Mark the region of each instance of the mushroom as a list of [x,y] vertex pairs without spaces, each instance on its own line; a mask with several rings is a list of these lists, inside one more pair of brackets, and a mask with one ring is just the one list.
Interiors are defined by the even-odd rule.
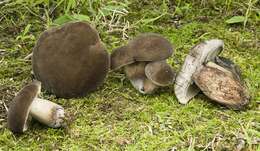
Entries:
[[241,71],[239,67],[240,66],[237,66],[234,62],[227,58],[223,57],[217,57],[216,60],[216,64],[228,70],[233,73],[233,76],[238,80],[242,82],[243,81],[241,77]]
[[134,88],[138,90],[139,92],[144,93],[145,93],[144,90],[144,82],[146,78],[145,72],[144,68],[145,69],[146,62],[136,62],[129,65],[126,65],[124,68],[124,69],[126,76],[130,81]]
[[165,60],[164,61],[160,61],[152,62],[148,63],[145,67],[145,73],[148,79],[149,79],[155,84],[159,86],[167,86],[173,83],[175,79],[175,73],[171,66],[167,64]]
[[64,118],[64,110],[61,106],[54,103],[50,101],[38,98],[37,97],[41,90],[41,83],[38,81],[33,81],[27,85],[22,88],[14,98],[10,105],[8,112],[7,121],[7,126],[12,132],[17,133],[21,133],[27,130],[29,117],[31,116],[40,122],[50,127],[57,128],[63,126]]
[[[201,89],[204,94],[214,101],[224,105],[233,109],[241,109],[249,103],[249,99],[250,99],[248,92],[241,81],[240,78],[237,78],[238,74],[237,75],[237,70],[235,69],[234,68],[234,64],[230,61],[226,59],[220,59],[229,66],[220,66],[224,64],[219,65],[213,62],[209,62],[199,70],[194,73],[193,75],[193,79],[198,87]],[[234,70],[231,70],[232,67]]]
[[145,74],[145,67],[147,63],[148,62],[135,62],[135,63],[128,65],[125,66],[124,69],[126,76],[130,81],[134,88],[138,90],[140,93],[145,94],[150,94],[154,92],[154,91],[159,87],[150,80],[148,79],[147,78]]
[[131,83],[134,87],[136,89],[141,93],[146,94],[150,94],[154,92],[157,88],[167,86],[173,83],[175,75],[175,73],[171,67],[165,62],[167,61],[157,61],[153,62],[136,62],[132,64],[124,66],[126,76],[131,82]]
[[[116,70],[124,66],[124,70],[127,77],[131,82],[135,89],[136,89],[141,93],[146,94],[150,94],[159,87],[168,85],[170,82],[165,80],[169,79],[173,80],[173,77],[166,77],[168,76],[172,76],[173,71],[169,65],[164,61],[172,55],[173,49],[170,42],[159,34],[150,33],[146,33],[138,36],[131,41],[125,46],[120,47],[114,50],[111,55],[111,69]],[[165,78],[163,82],[161,78]],[[164,74],[168,72],[170,74]]]
[[44,88],[48,91],[55,94],[58,97],[66,98],[81,97],[94,90],[103,83],[109,69],[109,55],[105,49],[96,30],[87,23],[83,22],[71,22],[59,27],[48,30],[42,33],[33,51],[32,61],[33,71],[37,80],[41,81]]
[[126,65],[131,64],[138,61],[157,61],[164,60],[168,58],[172,55],[173,51],[173,49],[171,43],[166,39],[160,35],[159,34],[151,33],[145,33],[138,36],[132,40],[125,46],[120,47],[114,50],[111,55],[111,69],[114,70],[118,69]]
[[180,103],[185,104],[199,92],[200,90],[196,85],[192,79],[193,74],[199,69],[201,68],[203,64],[208,63],[206,62],[211,61],[215,62],[217,55],[223,50],[224,44],[222,40],[214,39],[200,43],[191,49],[189,54],[186,58],[181,70],[178,74],[176,79],[174,88],[175,92],[177,98]]

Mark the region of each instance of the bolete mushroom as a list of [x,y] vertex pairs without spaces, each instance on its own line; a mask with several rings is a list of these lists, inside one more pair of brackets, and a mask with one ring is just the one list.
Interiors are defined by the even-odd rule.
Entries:
[[97,89],[103,82],[109,69],[109,55],[105,49],[96,30],[87,23],[83,22],[72,22],[56,28],[53,28],[42,33],[35,47],[34,46],[32,61],[33,71],[37,80],[41,81],[44,88],[48,91],[55,94],[58,97],[69,98],[85,96],[89,92]]
[[154,92],[157,88],[167,86],[173,83],[174,81],[175,73],[171,67],[165,62],[167,61],[157,61],[153,62],[136,62],[132,64],[124,66],[126,77],[131,81],[131,83],[134,87],[136,89],[141,93],[146,94],[150,94]]
[[155,84],[159,86],[167,86],[173,83],[175,79],[175,73],[171,66],[168,64],[167,64],[165,60],[164,61],[160,61],[150,62],[145,66],[145,73],[148,79],[149,79]]
[[177,76],[175,83],[175,88],[174,86],[175,93],[177,98],[180,103],[185,104],[199,92],[200,90],[196,85],[192,79],[193,74],[200,68],[201,68],[203,64],[208,63],[206,62],[211,61],[215,62],[217,55],[223,50],[224,44],[222,40],[214,39],[213,39],[201,43],[192,48],[186,58],[181,70]]
[[7,121],[7,126],[12,132],[17,133],[21,133],[27,130],[29,117],[31,116],[40,122],[46,125],[51,127],[56,128],[63,126],[64,118],[64,110],[61,106],[54,103],[50,101],[38,98],[37,97],[41,90],[41,83],[38,81],[33,81],[27,85],[22,88],[14,98],[10,105],[8,112]]
[[120,47],[114,50],[111,55],[111,69],[114,70],[118,69],[126,65],[131,64],[138,61],[157,61],[164,60],[168,58],[172,55],[173,51],[173,49],[171,43],[166,39],[160,35],[159,34],[151,33],[145,33],[138,36],[132,40],[125,46]]
[[204,94],[214,101],[231,108],[234,109],[241,109],[246,105],[248,104],[250,98],[248,93],[246,89],[240,79],[241,78],[237,78],[238,74],[236,69],[232,70],[230,69],[234,68],[234,64],[226,59],[224,60],[222,59],[223,63],[224,61],[228,67],[227,69],[227,66],[221,66],[213,62],[209,62],[199,70],[196,71],[193,75],[193,79],[198,87],[201,89]]
[[145,67],[147,63],[148,62],[135,62],[135,63],[128,65],[125,66],[124,69],[126,76],[130,81],[134,88],[140,92],[140,93],[145,94],[150,94],[154,92],[158,87],[158,86],[154,84],[151,80],[147,79],[146,75],[145,74]]
[[[173,77],[166,77],[171,75],[166,73],[172,73],[173,72],[170,66],[164,61],[172,55],[173,49],[170,42],[159,34],[149,33],[145,33],[138,36],[132,40],[125,46],[120,47],[114,50],[111,55],[111,69],[116,70],[124,66],[125,73],[127,77],[131,82],[135,89],[144,94],[150,94],[159,87],[168,85],[169,84],[164,82],[168,79]],[[163,76],[165,81],[156,81],[158,80],[163,80],[157,78],[162,78]],[[161,74],[159,77],[158,73]]]

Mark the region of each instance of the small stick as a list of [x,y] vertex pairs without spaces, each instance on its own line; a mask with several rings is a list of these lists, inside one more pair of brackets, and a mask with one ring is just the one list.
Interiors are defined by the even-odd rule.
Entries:
[[8,112],[8,108],[3,100],[3,106],[4,106],[6,111]]
[[31,53],[25,57],[24,56],[24,60],[30,60],[32,57],[33,53]]

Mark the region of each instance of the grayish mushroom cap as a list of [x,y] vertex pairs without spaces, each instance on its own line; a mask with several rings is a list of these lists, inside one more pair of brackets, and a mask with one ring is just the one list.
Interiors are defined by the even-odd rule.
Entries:
[[154,62],[149,62],[145,67],[145,71],[146,77],[152,81],[155,84],[159,86],[167,86],[173,83],[175,79],[175,74],[176,74],[170,65],[167,64],[166,61],[158,61]]
[[198,87],[201,89],[204,94],[214,101],[231,108],[234,109],[241,109],[249,103],[250,96],[249,96],[248,92],[244,86],[239,79],[237,79],[233,72],[212,62],[209,62],[199,70],[195,72],[194,76],[193,74],[193,79]]
[[18,93],[12,101],[9,108],[7,119],[7,126],[12,132],[17,133],[21,133],[27,130],[28,124],[27,126],[27,122],[30,110],[31,105],[33,101],[37,96],[40,92],[41,87],[41,83],[39,81],[35,81],[23,87]]
[[85,96],[89,92],[97,89],[103,82],[106,76],[109,69],[109,55],[105,49],[100,39],[97,31],[91,27],[88,23],[80,22],[76,22],[72,23],[68,23],[63,26],[45,31],[40,37],[33,51],[32,63],[33,67],[33,71],[35,75],[36,79],[42,82],[43,87],[48,91],[55,94],[58,97],[68,98]]
[[222,40],[214,39],[213,39],[201,43],[192,48],[186,58],[181,70],[177,76],[175,83],[175,93],[177,98],[180,103],[185,104],[192,98],[200,91],[194,83],[192,79],[192,75],[198,70],[202,67],[203,64],[208,62],[209,61],[215,61],[217,55],[223,50],[224,44]]
[[160,35],[158,34],[150,33],[146,33],[138,36],[132,40],[125,46],[116,49],[112,52],[111,57],[111,69],[114,70],[118,69],[126,65],[133,63],[137,61],[156,61],[163,60],[168,58],[172,55],[173,51],[173,49],[171,43],[166,39]]

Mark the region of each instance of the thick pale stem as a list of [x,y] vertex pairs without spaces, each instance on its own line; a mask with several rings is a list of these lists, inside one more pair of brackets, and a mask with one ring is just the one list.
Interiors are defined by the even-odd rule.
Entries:
[[139,92],[144,94],[144,79],[139,78],[141,79],[137,79],[131,78],[133,79],[129,79],[134,88],[139,91]]
[[63,126],[65,114],[64,116],[64,108],[48,100],[41,99],[39,98],[35,98],[31,105],[30,113],[34,119],[38,120],[38,121],[51,127],[56,128]]

